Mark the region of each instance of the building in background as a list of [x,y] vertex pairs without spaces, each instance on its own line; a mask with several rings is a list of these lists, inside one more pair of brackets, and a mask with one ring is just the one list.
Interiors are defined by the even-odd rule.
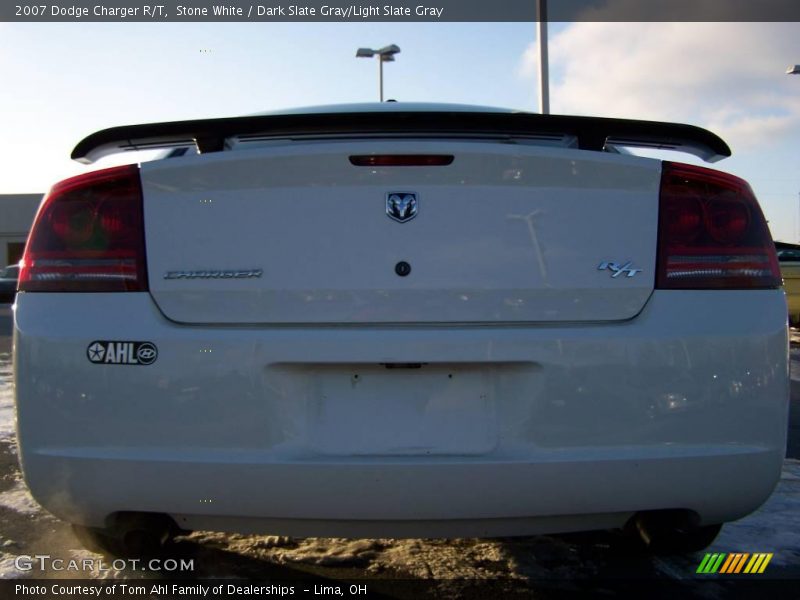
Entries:
[[16,263],[21,259],[25,243],[43,194],[0,194],[0,268]]

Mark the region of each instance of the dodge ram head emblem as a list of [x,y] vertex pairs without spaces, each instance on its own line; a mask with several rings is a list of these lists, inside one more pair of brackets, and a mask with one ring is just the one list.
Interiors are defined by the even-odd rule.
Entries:
[[407,222],[416,216],[418,211],[418,199],[416,193],[400,192],[393,192],[386,195],[386,212],[389,217],[394,220],[401,223]]

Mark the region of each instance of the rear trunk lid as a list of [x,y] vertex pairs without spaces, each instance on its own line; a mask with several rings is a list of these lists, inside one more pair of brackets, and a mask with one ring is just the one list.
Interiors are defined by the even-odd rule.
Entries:
[[[199,324],[408,323],[527,323],[623,321],[637,315],[654,289],[660,162],[651,159],[543,145],[456,140],[365,140],[243,143],[241,149],[151,162],[141,165],[150,292],[164,315],[175,322]],[[356,166],[351,156],[452,155],[452,163],[430,166]],[[402,276],[398,263],[407,263],[411,272]],[[416,201],[416,216],[406,211]]]

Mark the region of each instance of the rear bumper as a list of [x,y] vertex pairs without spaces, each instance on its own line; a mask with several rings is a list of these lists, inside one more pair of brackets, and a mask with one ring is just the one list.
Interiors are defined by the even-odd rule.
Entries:
[[[185,528],[213,528],[306,535],[506,535],[618,526],[637,510],[690,509],[707,524],[737,519],[756,509],[771,493],[779,477],[785,448],[789,390],[786,308],[781,290],[744,292],[657,292],[635,320],[613,324],[541,326],[355,327],[191,327],[172,324],[158,312],[147,294],[19,294],[15,321],[16,385],[21,458],[26,481],[37,500],[51,512],[69,521],[98,526],[114,511],[145,511],[171,514]],[[158,346],[158,359],[149,366],[90,364],[86,349],[93,340],[145,340]],[[385,364],[421,364],[416,369],[386,369]]]

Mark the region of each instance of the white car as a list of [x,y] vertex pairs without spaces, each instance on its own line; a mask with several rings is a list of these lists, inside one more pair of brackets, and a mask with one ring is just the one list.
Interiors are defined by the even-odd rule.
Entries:
[[511,536],[615,527],[637,532],[653,551],[696,551],[712,542],[722,523],[744,517],[766,501],[778,481],[785,450],[789,393],[787,312],[774,245],[759,206],[747,182],[721,171],[630,155],[623,147],[673,148],[713,161],[731,153],[720,138],[701,128],[667,123],[533,114],[463,106],[394,103],[315,108],[257,116],[119,127],[95,133],[78,144],[72,157],[88,163],[109,153],[138,149],[196,146],[181,157],[91,172],[56,184],[42,202],[25,251],[15,314],[16,386],[20,451],[26,482],[37,501],[94,543],[125,552],[150,548],[181,531],[203,529],[305,536],[398,537]]

